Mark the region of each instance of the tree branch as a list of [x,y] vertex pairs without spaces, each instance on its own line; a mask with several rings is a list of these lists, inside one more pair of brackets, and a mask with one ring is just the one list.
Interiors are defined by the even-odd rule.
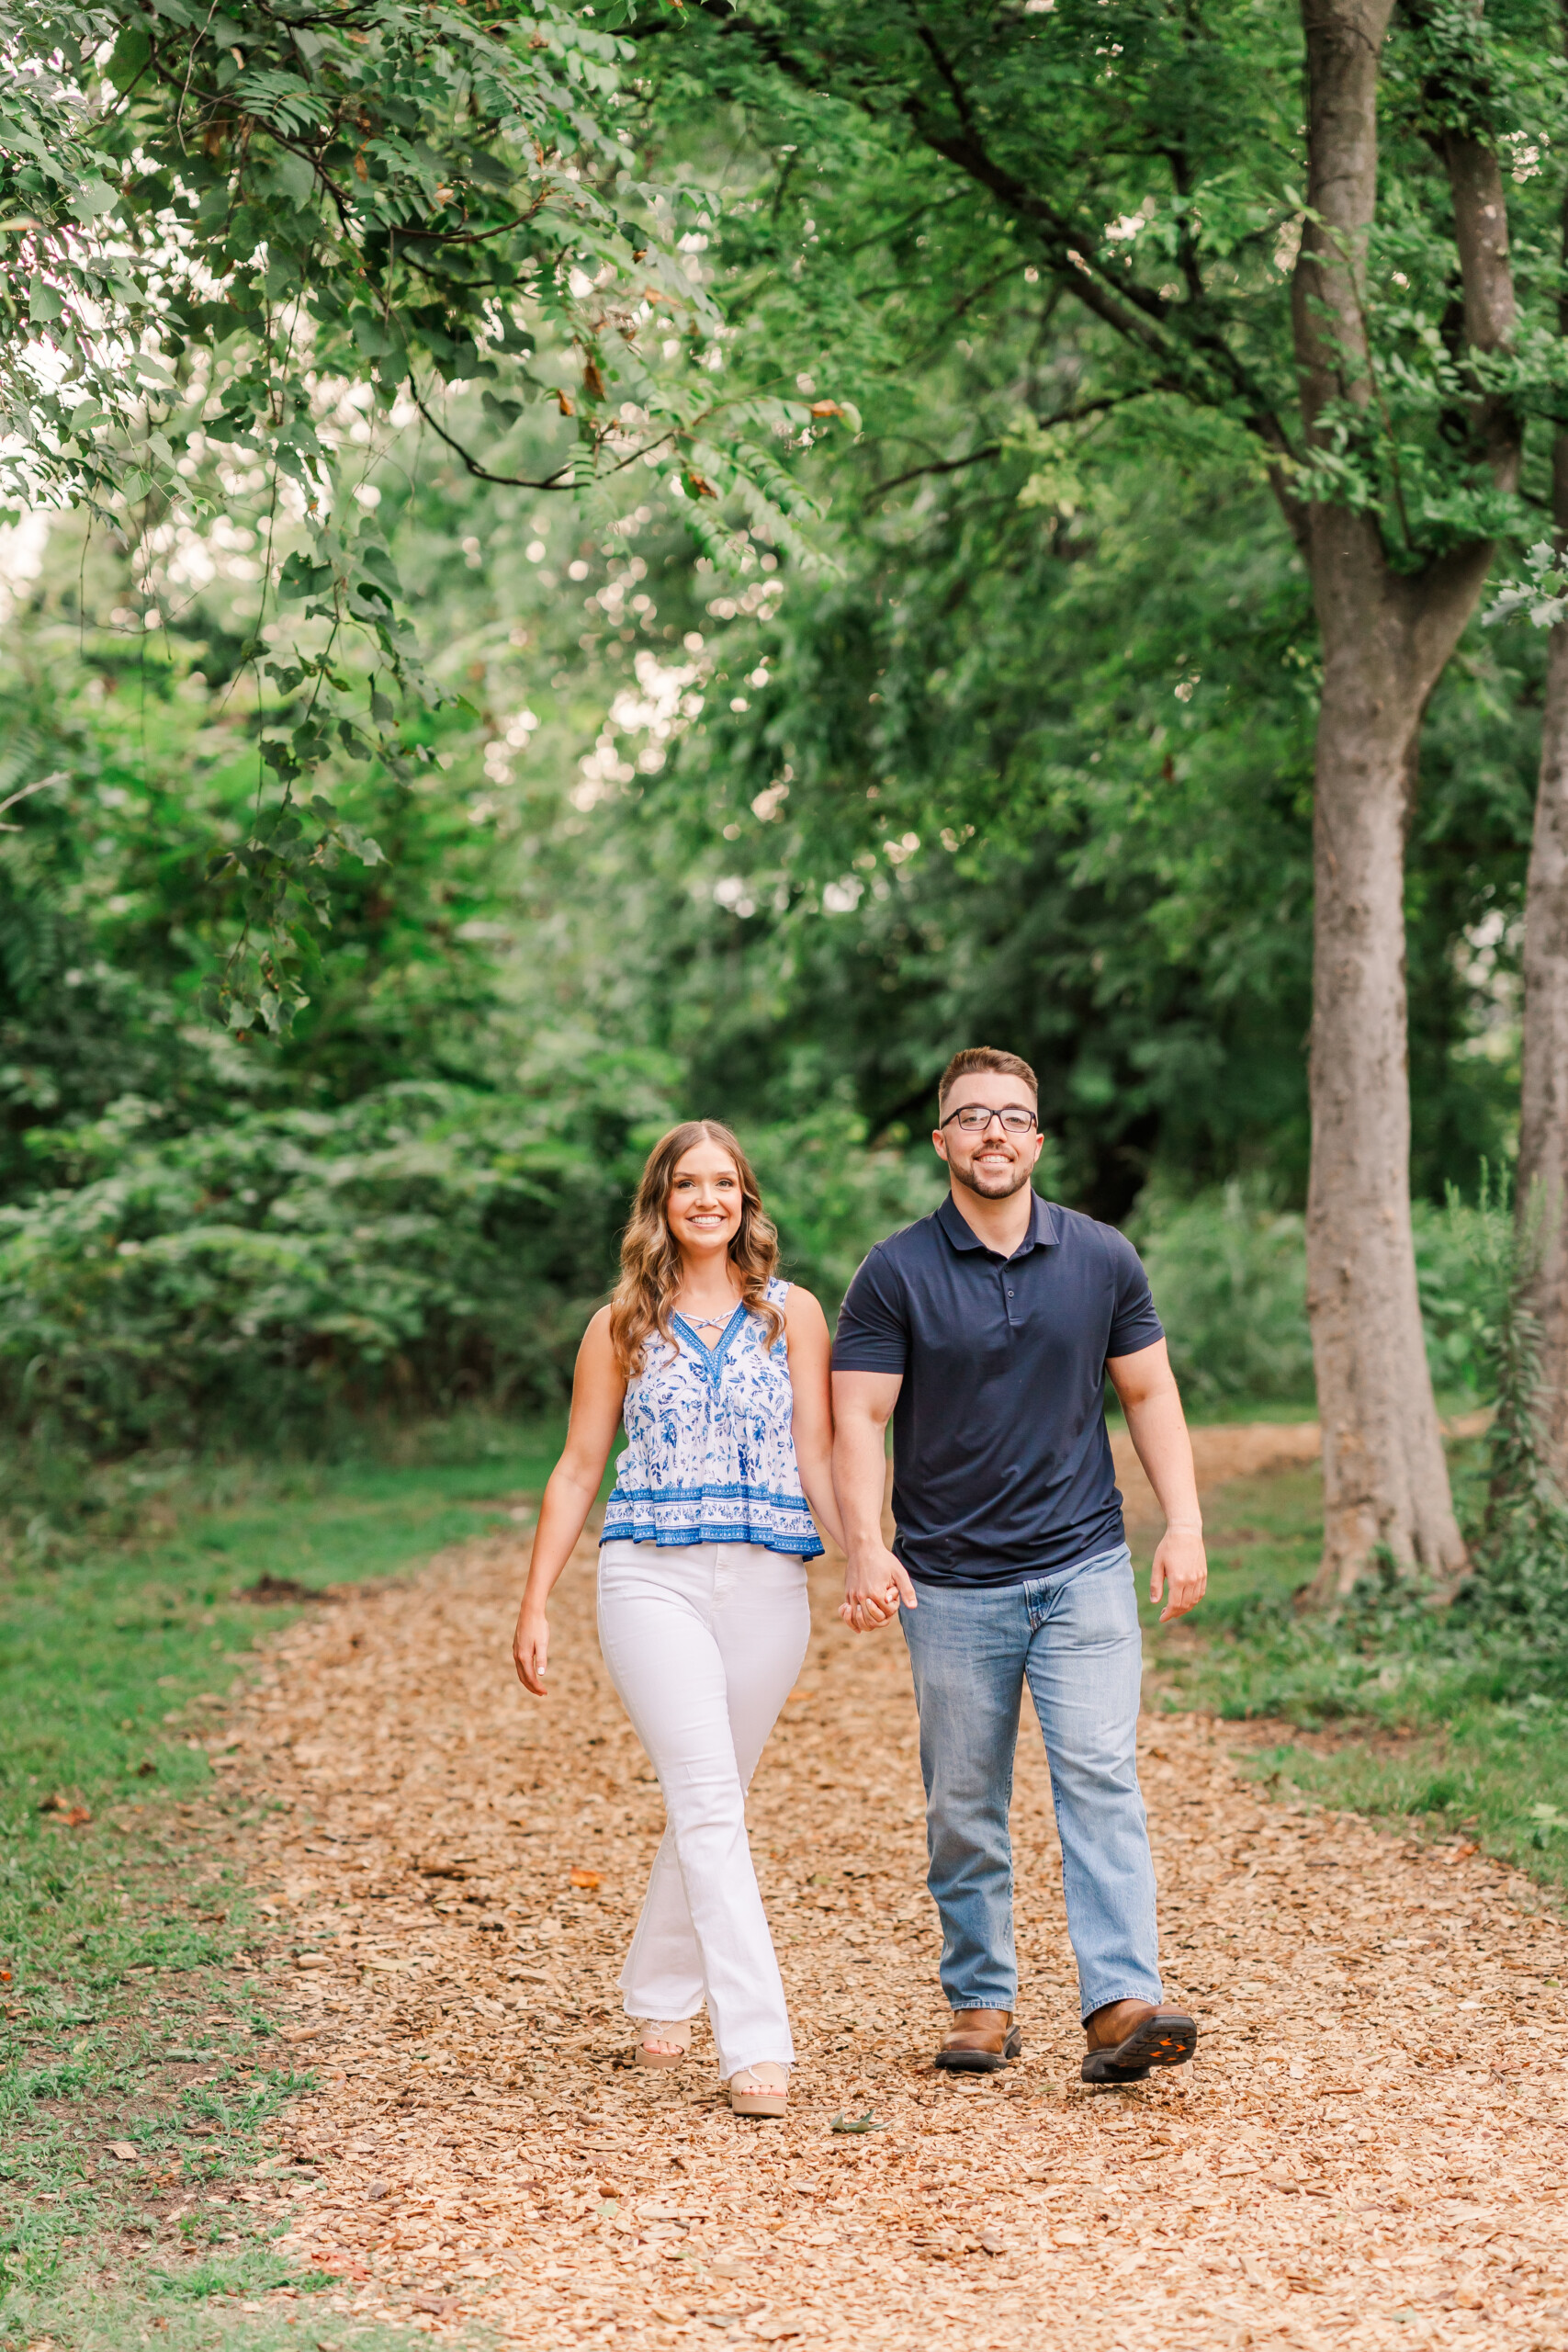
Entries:
[[[1170,391],[1203,406],[1239,406],[1241,422],[1269,451],[1268,476],[1298,544],[1304,538],[1304,515],[1289,491],[1290,440],[1263,387],[1214,326],[1190,317],[1193,305],[1173,306],[1154,288],[1110,279],[1091,242],[1046,198],[990,154],[951,67],[922,26],[916,32],[953,102],[957,128],[935,121],[919,93],[907,94],[900,109],[915,139],[990,195],[1017,226],[1026,230],[1034,249],[1052,276],[1122,340],[1137,350],[1157,371],[1149,390]],[[719,36],[750,40],[760,56],[797,86],[819,89],[821,74],[795,56],[777,30],[734,12],[728,0],[694,0],[697,12],[713,19]],[[886,118],[863,96],[850,100],[880,120]]]
[[[1004,455],[1006,443],[987,444],[959,458],[933,461],[915,467],[874,485],[867,494],[867,503],[873,503],[908,481],[928,476],[947,475]],[[1036,420],[1043,432],[1108,413],[1138,399],[1151,397],[1155,388],[1141,388],[1078,403],[1054,415]]]
[[[1506,202],[1495,150],[1468,136],[1450,130],[1441,143],[1452,197],[1463,301],[1466,341],[1472,350],[1485,356],[1505,350],[1511,342],[1517,314],[1510,263]],[[1522,452],[1522,422],[1510,398],[1486,390],[1478,381],[1472,422],[1485,451],[1485,460],[1498,488],[1510,490],[1516,486]]]
[[538,491],[554,491],[570,489],[573,471],[570,460],[545,481],[502,475],[480,465],[444,426],[427,405],[410,372],[409,382],[416,406],[440,439],[459,457],[470,477],[500,486],[525,487]]
[[988,461],[1001,455],[1004,445],[998,443],[985,446],[958,458],[918,466],[877,483],[866,494],[867,503],[874,503],[896,489],[913,480],[929,476],[948,475],[974,465]]
[[[1447,172],[1452,203],[1462,299],[1462,337],[1468,351],[1486,356],[1507,350],[1517,321],[1509,248],[1507,205],[1495,142],[1466,126],[1492,122],[1495,96],[1481,39],[1481,11],[1476,8],[1474,32],[1477,46],[1469,55],[1441,48],[1433,53],[1421,89],[1431,117],[1423,135]],[[1478,369],[1465,369],[1475,392],[1468,421],[1497,487],[1516,489],[1522,453],[1523,422],[1512,398],[1487,390]],[[1420,37],[1431,28],[1431,0],[1404,0],[1404,14]]]

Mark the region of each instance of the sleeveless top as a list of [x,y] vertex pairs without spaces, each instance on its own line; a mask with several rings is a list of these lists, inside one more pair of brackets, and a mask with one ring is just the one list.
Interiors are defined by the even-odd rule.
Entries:
[[[823,1553],[801,1487],[792,1435],[793,1392],[784,1336],[767,1350],[762,1320],[739,1303],[711,1350],[680,1314],[672,1316],[673,1348],[652,1333],[645,1344],[643,1370],[628,1383],[623,1419],[628,1440],[606,1508],[602,1542],[630,1541],[673,1547],[710,1543],[748,1543],[809,1559]],[[781,1308],[790,1285],[775,1278],[766,1284],[769,1300]]]

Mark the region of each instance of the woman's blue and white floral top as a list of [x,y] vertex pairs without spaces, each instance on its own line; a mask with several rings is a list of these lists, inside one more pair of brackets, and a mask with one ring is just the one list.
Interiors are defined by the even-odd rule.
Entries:
[[[672,1317],[673,1348],[651,1334],[645,1347],[644,1370],[628,1383],[624,1416],[628,1441],[606,1509],[602,1541],[649,1542],[665,1547],[711,1543],[750,1543],[809,1558],[823,1552],[801,1487],[792,1435],[793,1392],[784,1337],[768,1350],[762,1319],[739,1304],[712,1350],[679,1313]],[[790,1285],[772,1278],[766,1296],[781,1308]]]

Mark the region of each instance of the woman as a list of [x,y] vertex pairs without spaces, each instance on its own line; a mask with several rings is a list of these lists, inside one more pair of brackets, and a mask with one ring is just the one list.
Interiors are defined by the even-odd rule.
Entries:
[[548,1643],[546,1606],[594,1503],[623,1408],[628,1443],[605,1511],[597,1599],[601,1647],[613,1679],[661,1782],[669,1822],[621,1982],[626,2013],[639,2023],[639,2063],[674,2065],[690,2047],[690,2021],[705,1999],[732,2108],[745,2115],[783,2116],[793,2048],[782,1982],[753,1869],[745,1824],[745,1792],[765,1741],[803,1661],[810,1629],[805,1562],[822,1552],[810,1512],[840,1541],[830,1474],[829,1339],[822,1308],[810,1294],[776,1279],[777,1238],[737,1138],[716,1121],[691,1121],[670,1131],[649,1154],[623,1243],[621,1281],[610,1304],[592,1318],[578,1355],[568,1443],[546,1487],[513,1653],[524,1686],[543,1698]]

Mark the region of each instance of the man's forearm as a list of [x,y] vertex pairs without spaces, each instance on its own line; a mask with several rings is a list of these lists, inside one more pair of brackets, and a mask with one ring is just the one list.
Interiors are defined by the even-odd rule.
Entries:
[[1179,1394],[1173,1387],[1136,1402],[1122,1402],[1130,1437],[1168,1526],[1198,1530],[1202,1526],[1191,1446]]
[[832,1463],[833,1482],[842,1522],[846,1552],[851,1560],[868,1548],[882,1549],[882,1510],[886,1475],[886,1439],[883,1426],[859,1416],[840,1418],[835,1435]]

